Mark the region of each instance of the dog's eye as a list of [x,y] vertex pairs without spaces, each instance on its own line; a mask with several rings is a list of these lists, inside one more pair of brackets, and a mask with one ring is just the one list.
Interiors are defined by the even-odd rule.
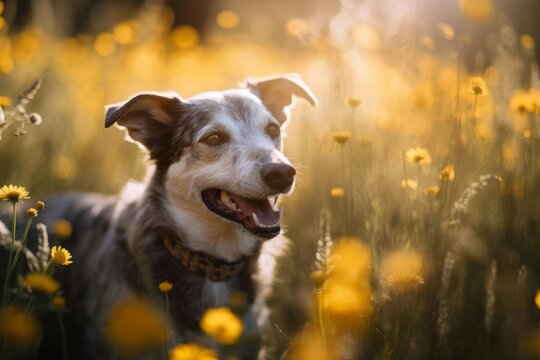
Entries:
[[228,141],[228,138],[226,134],[214,132],[203,137],[202,142],[203,142],[209,145],[220,145]]
[[281,132],[280,127],[274,124],[269,124],[266,129],[266,132],[270,137],[275,138],[279,137]]

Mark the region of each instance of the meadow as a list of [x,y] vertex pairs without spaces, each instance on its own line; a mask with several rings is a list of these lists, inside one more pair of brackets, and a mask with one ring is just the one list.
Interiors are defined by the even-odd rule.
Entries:
[[[279,263],[269,303],[271,326],[263,331],[270,359],[531,359],[540,357],[540,75],[534,55],[536,40],[501,21],[490,0],[461,0],[456,6],[472,30],[495,22],[496,28],[489,41],[490,62],[480,55],[469,65],[464,58],[478,47],[472,34],[457,31],[451,22],[419,26],[414,18],[392,24],[353,16],[355,8],[345,9],[335,16],[329,31],[321,31],[306,19],[292,17],[282,24],[251,35],[246,29],[251,17],[241,8],[223,8],[204,36],[190,26],[172,26],[173,11],[157,3],[148,3],[136,15],[102,32],[70,37],[50,34],[38,19],[19,32],[11,32],[8,23],[0,21],[0,108],[0,185],[23,185],[32,198],[24,199],[23,189],[0,188],[0,197],[14,207],[35,209],[18,222],[38,223],[41,207],[35,201],[70,189],[116,194],[129,179],[142,180],[145,171],[144,156],[118,129],[104,129],[104,107],[142,90],[174,90],[186,98],[203,90],[231,88],[248,76],[298,72],[320,100],[318,109],[299,102],[287,130],[285,152],[298,170],[297,187],[292,195],[284,199],[286,234],[290,241]],[[18,282],[15,302],[4,290],[0,315],[0,358],[27,358],[39,345],[39,317],[48,312],[58,314],[59,332],[70,305],[62,303],[50,269],[69,263],[69,240],[52,249],[45,245],[46,231],[69,238],[70,224],[59,222],[53,228],[41,229],[35,267]],[[181,345],[169,354],[171,359],[253,358],[250,341],[240,333],[233,301],[232,312],[213,313],[203,327],[212,341],[197,345]],[[1,244],[10,250],[8,268],[26,252],[12,235],[10,222],[0,232]],[[131,304],[149,329],[160,329],[159,319],[142,304]],[[357,9],[380,10],[393,2],[365,0]],[[122,331],[122,313],[112,343],[132,344],[116,334]],[[163,338],[141,340],[136,346],[157,346]],[[31,273],[44,275],[45,279],[30,279]],[[24,308],[9,306],[22,301]]]

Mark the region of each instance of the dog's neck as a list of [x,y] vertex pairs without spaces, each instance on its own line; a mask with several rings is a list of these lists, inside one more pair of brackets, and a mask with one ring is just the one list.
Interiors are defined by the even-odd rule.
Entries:
[[194,209],[188,204],[184,203],[180,203],[173,204],[169,202],[166,206],[168,212],[171,216],[178,234],[185,246],[192,250],[205,253],[228,262],[234,262],[244,257],[248,257],[254,254],[260,245],[260,241],[255,239],[252,235],[234,225],[226,223],[224,220],[215,218],[214,214],[208,214],[208,210],[204,209]]
[[190,269],[175,258],[162,244],[163,239],[158,233],[147,246],[144,251],[133,254],[126,242],[121,249],[127,253],[127,258],[136,259],[125,264],[126,279],[135,293],[145,293],[159,299],[158,284],[163,281],[167,281],[173,284],[173,288],[168,295],[170,300],[170,315],[177,329],[187,329],[198,332],[200,318],[208,308],[227,306],[232,292],[238,292],[244,294],[246,298],[246,305],[252,304],[255,299],[255,284],[253,276],[257,271],[258,254],[244,260],[242,266],[225,278],[215,281],[204,275]]
[[191,250],[184,245],[182,240],[166,234],[163,234],[160,239],[171,255],[185,268],[212,281],[216,282],[229,280],[240,271],[250,257],[244,257],[234,262],[227,262],[204,253]]
[[256,253],[262,242],[240,226],[229,222],[209,211],[199,198],[201,194],[184,194],[185,189],[179,189],[168,183],[166,177],[166,173],[156,169],[150,181],[143,201],[148,202],[153,208],[150,212],[159,214],[161,225],[173,231],[186,247],[194,251],[205,253],[216,258],[229,262],[234,262],[244,257],[249,257]]
[[[261,245],[261,241],[237,225],[228,222],[216,216],[204,207],[201,201],[197,202],[174,195],[167,187],[166,178],[166,171],[152,166],[149,170],[144,185],[143,193],[135,197],[130,189],[126,189],[122,195],[123,199],[127,196],[137,199],[136,213],[131,213],[127,216],[140,225],[132,230],[141,231],[159,232],[180,240],[184,246],[190,250],[203,253],[226,262],[235,262],[243,258],[250,257],[256,254]],[[137,239],[141,234],[128,234],[128,238]],[[132,242],[130,246],[135,249],[138,245]]]

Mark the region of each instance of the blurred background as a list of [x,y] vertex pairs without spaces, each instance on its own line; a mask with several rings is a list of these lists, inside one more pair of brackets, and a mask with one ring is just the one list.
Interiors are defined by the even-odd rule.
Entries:
[[[501,43],[511,47],[519,46],[520,36],[539,37],[540,26],[536,23],[536,14],[540,13],[540,3],[534,0],[416,1],[307,0],[266,2],[233,0],[169,1],[109,1],[11,0],[4,3],[0,23],[0,84],[5,106],[13,103],[17,96],[37,78],[43,78],[46,89],[31,106],[39,111],[46,120],[39,131],[28,134],[30,139],[14,147],[15,139],[4,135],[0,157],[5,169],[15,168],[19,171],[3,171],[0,179],[6,182],[23,180],[36,191],[56,191],[74,187],[115,193],[130,175],[140,179],[143,169],[134,159],[136,152],[130,145],[121,143],[119,134],[102,129],[102,111],[104,105],[122,100],[141,90],[174,90],[187,97],[204,90],[233,87],[246,77],[282,72],[299,72],[321,97],[322,107],[332,106],[332,96],[364,96],[372,83],[376,87],[365,107],[372,110],[381,99],[377,92],[384,93],[388,83],[381,83],[370,73],[390,64],[396,73],[410,65],[391,58],[402,50],[408,50],[409,59],[424,60],[442,55],[454,57],[459,35],[468,42],[460,50],[460,59],[468,72],[482,72],[493,64]],[[29,161],[23,161],[21,154],[30,152],[30,147],[41,148]],[[538,59],[539,49],[532,44],[529,60]],[[527,70],[521,69],[519,76],[526,82],[530,80]],[[341,93],[325,92],[330,86],[338,86]],[[345,58],[355,67],[352,71],[342,64]],[[449,26],[449,33],[441,35],[441,24]],[[46,167],[50,176],[37,176]],[[33,162],[41,162],[45,167],[35,167]],[[115,156],[110,156],[110,148],[116,148]],[[331,123],[325,118],[324,127]],[[119,163],[117,156],[126,160]]]
[[[145,169],[142,153],[115,128],[104,129],[103,107],[144,90],[173,90],[187,98],[201,91],[231,88],[247,77],[297,71],[320,100],[317,110],[299,102],[288,130],[285,152],[299,170],[297,191],[285,201],[287,233],[292,240],[286,256],[281,260],[272,304],[274,329],[269,332],[276,359],[286,350],[299,331],[313,318],[315,288],[307,270],[317,270],[315,253],[323,254],[329,240],[348,236],[369,247],[369,289],[362,290],[370,309],[359,321],[363,330],[337,327],[344,358],[519,358],[540,356],[540,317],[534,299],[540,283],[540,165],[538,48],[540,0],[290,0],[114,1],[8,0],[0,9],[0,104],[6,114],[17,112],[17,99],[38,77],[43,80],[41,88],[25,109],[39,113],[44,121],[37,127],[22,120],[0,128],[0,184],[24,184],[35,198],[73,189],[116,194],[129,179],[142,179]],[[396,290],[388,279],[388,271],[413,275]],[[420,148],[418,158],[407,150]]]

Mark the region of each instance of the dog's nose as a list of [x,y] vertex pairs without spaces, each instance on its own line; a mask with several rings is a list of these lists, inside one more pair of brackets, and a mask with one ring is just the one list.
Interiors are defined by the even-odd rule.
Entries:
[[287,164],[281,163],[274,163],[265,166],[261,171],[261,175],[264,182],[271,188],[278,191],[283,192],[293,184],[296,171],[293,167]]

